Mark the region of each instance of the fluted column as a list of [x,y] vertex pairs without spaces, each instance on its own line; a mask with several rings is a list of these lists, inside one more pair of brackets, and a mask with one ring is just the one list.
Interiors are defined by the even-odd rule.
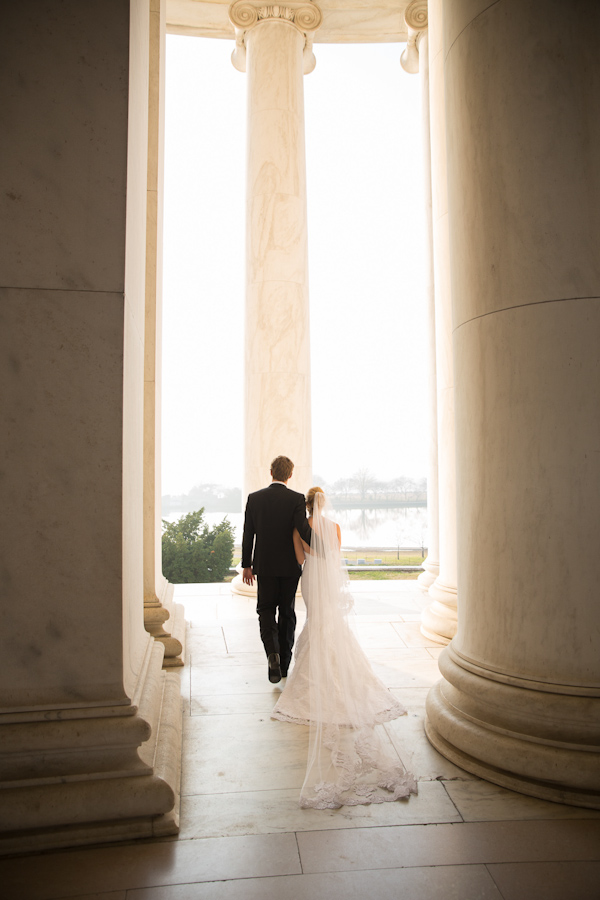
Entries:
[[454,382],[452,336],[452,324],[447,187],[446,141],[444,78],[444,62],[442,48],[442,0],[429,0],[429,47],[432,201],[432,224],[434,257],[437,412],[439,514],[439,573],[427,592],[432,603],[422,614],[421,631],[438,642],[448,643],[456,633],[457,617],[456,510],[455,435],[454,412]]
[[245,439],[244,494],[264,486],[268,482],[270,461],[279,454],[287,455],[296,463],[291,486],[305,491],[312,477],[311,444],[309,318],[303,73],[315,67],[309,37],[321,23],[321,12],[315,4],[290,2],[277,6],[239,0],[230,7],[229,15],[237,31],[237,44],[232,63],[247,74],[247,188],[245,347]]
[[428,527],[428,555],[423,564],[424,571],[418,578],[419,587],[426,593],[439,574],[438,430],[437,417],[436,340],[435,325],[435,292],[434,287],[431,164],[430,108],[429,91],[429,50],[427,0],[413,0],[404,13],[409,38],[401,59],[402,69],[411,74],[419,73],[421,85],[424,187],[426,231],[426,266],[428,318],[429,451],[427,487]]
[[[268,484],[271,459],[282,453],[296,464],[290,486],[305,492],[312,480],[308,267],[303,74],[313,70],[315,62],[311,47],[311,36],[321,23],[321,11],[312,3],[287,2],[279,7],[239,0],[230,7],[229,16],[236,29],[236,45],[231,62],[247,76],[247,122],[245,370],[244,496]],[[237,577],[231,587],[236,593],[256,593]]]
[[429,740],[449,759],[483,778],[538,797],[600,809],[600,616],[598,607],[600,504],[600,375],[598,345],[600,330],[600,219],[600,120],[597,114],[600,79],[597,58],[600,7],[592,2],[578,4],[578,15],[570,19],[563,4],[454,0],[444,5],[448,142],[448,173],[455,341],[460,616],[457,635],[439,659],[443,679],[429,694],[427,705]]

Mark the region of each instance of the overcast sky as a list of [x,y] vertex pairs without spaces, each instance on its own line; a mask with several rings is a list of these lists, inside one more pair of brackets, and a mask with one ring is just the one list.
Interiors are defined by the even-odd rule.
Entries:
[[[312,380],[313,472],[330,482],[366,467],[381,479],[402,475],[425,476],[427,469],[427,394],[426,317],[424,287],[424,240],[419,77],[406,74],[398,63],[404,45],[315,45],[317,68],[304,79],[306,120]],[[163,372],[163,494],[187,492],[193,485],[209,482],[241,487],[243,466],[243,343],[245,172],[245,77],[230,65],[232,42],[170,35],[167,39],[165,186]]]

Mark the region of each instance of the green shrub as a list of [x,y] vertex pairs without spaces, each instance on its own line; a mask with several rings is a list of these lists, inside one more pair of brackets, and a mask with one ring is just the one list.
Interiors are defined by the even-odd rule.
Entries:
[[163,519],[162,552],[164,576],[172,583],[193,583],[222,582],[232,564],[234,543],[234,530],[227,518],[211,529],[204,521],[204,507],[199,510],[186,514],[173,524]]

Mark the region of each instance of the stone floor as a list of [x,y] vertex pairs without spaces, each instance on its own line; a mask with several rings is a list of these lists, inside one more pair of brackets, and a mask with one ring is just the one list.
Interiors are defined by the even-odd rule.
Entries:
[[[181,673],[184,702],[184,744],[180,838],[57,852],[0,861],[0,897],[18,900],[297,900],[363,900],[600,900],[600,812],[563,806],[519,795],[474,778],[445,760],[428,744],[423,732],[424,703],[428,688],[439,678],[436,658],[442,648],[421,636],[418,623],[423,601],[414,581],[410,582],[355,582],[357,634],[378,675],[408,708],[408,715],[385,727],[400,760],[419,777],[419,795],[406,801],[331,811],[300,810],[297,803],[306,757],[306,728],[270,720],[269,715],[281,687],[269,684],[252,601],[232,596],[228,586],[188,585],[177,587],[176,599],[184,604],[189,622],[188,663]],[[299,627],[305,616],[299,608]]]

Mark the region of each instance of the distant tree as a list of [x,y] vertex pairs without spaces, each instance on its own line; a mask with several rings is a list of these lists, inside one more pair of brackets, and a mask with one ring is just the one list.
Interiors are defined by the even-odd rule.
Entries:
[[215,512],[240,512],[242,508],[241,488],[231,488],[211,483],[195,485],[187,494],[179,495],[163,495],[162,500],[164,510],[185,511],[197,510],[202,506],[206,511]]
[[332,487],[332,493],[337,494],[346,494],[351,491],[353,486],[351,478],[344,477],[335,481]]
[[172,583],[194,583],[221,582],[231,566],[233,561],[234,533],[233,526],[226,518],[211,529],[204,521],[204,507],[196,511],[188,513],[173,523],[163,520],[162,550],[164,576]]
[[366,499],[368,494],[371,493],[371,494],[379,489],[379,483],[373,474],[367,468],[362,468],[355,472],[350,481],[353,488],[358,491],[359,495],[362,500]]

